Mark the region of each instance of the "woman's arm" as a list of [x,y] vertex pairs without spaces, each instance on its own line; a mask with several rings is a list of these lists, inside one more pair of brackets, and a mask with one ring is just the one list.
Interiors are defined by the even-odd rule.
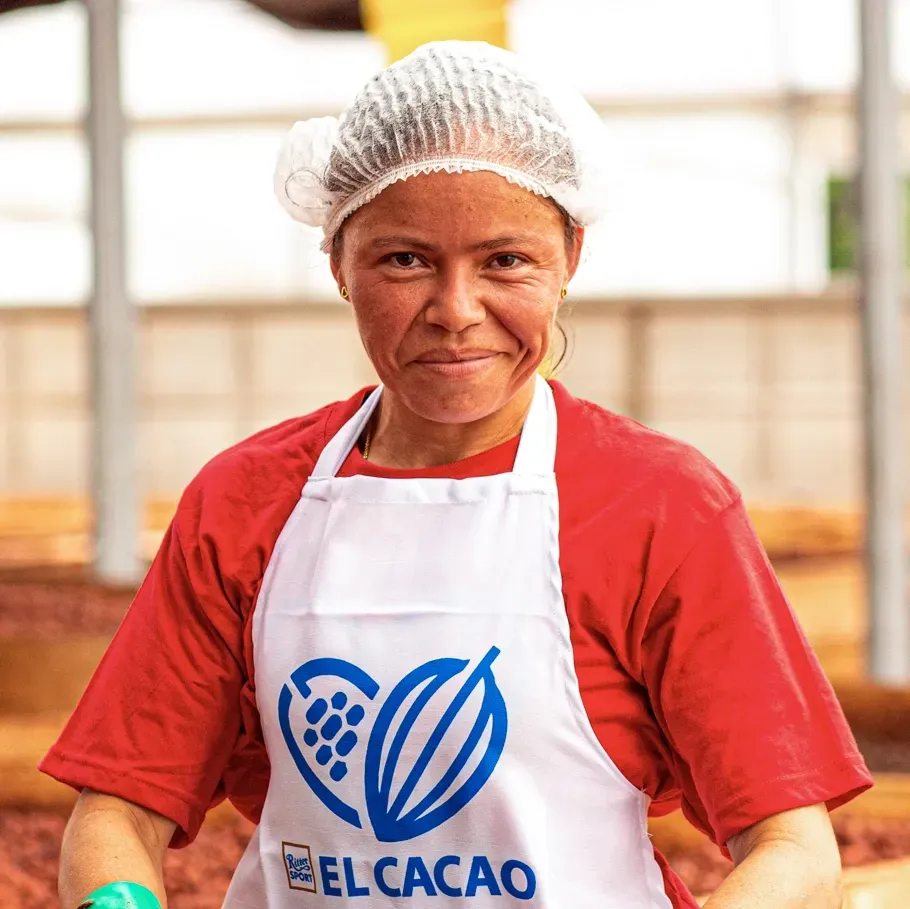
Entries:
[[728,847],[736,865],[735,869],[705,905],[704,909],[839,909],[842,905],[842,883],[839,851],[827,809],[823,803],[779,813],[755,824],[729,840]]
[[162,871],[164,856],[176,826],[174,822],[123,799],[84,789],[78,800],[65,832],[61,852],[59,882],[59,895],[63,909],[74,909],[86,896],[105,884],[121,881],[139,883],[154,892],[165,909],[166,905]]

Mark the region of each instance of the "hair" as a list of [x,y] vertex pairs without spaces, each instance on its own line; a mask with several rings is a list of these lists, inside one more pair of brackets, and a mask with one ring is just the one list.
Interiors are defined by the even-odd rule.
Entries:
[[[557,356],[554,351],[555,346],[552,341],[542,366],[548,378],[554,377],[567,361],[570,355],[570,337],[560,317],[566,310],[566,303],[557,311],[555,326],[556,333],[560,339],[560,349]],[[567,255],[571,255],[576,239],[576,231],[580,226],[559,203],[549,197],[547,201],[555,207],[562,217],[564,229],[564,238]]]
[[569,334],[558,313],[555,323],[556,333],[560,339],[560,349],[558,355],[554,354],[555,343],[551,342],[550,348],[541,366],[547,378],[553,378],[566,363],[570,356],[570,339]]

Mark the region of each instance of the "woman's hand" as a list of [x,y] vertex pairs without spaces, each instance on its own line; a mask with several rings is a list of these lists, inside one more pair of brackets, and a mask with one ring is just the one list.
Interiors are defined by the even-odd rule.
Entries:
[[767,818],[730,839],[728,847],[736,865],[735,869],[705,905],[704,909],[839,909],[842,905],[842,875],[839,851],[827,809],[823,803],[784,812]]
[[173,822],[153,812],[125,800],[89,790],[82,791],[65,831],[60,860],[59,895],[63,909],[73,909],[90,893],[109,882],[126,881],[142,884],[155,893],[164,909],[166,904],[162,873],[164,855],[176,826]]

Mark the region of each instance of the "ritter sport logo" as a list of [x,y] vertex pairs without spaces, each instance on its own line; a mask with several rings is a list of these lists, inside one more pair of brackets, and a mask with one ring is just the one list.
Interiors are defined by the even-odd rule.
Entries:
[[[491,668],[500,651],[493,646],[472,669],[468,660],[445,658],[432,660],[410,671],[387,693],[369,730],[364,702],[379,706],[380,685],[366,672],[348,661],[330,658],[313,659],[297,668],[290,677],[296,692],[286,683],[279,696],[278,715],[284,740],[302,777],[327,809],[355,828],[363,828],[364,819],[355,804],[364,805],[377,841],[392,843],[413,839],[440,826],[464,808],[486,783],[497,764],[505,744],[508,722],[505,702]],[[304,713],[306,725],[299,739],[292,728],[291,711],[297,695],[304,701],[294,714]],[[363,778],[349,771],[348,760],[364,739]]]

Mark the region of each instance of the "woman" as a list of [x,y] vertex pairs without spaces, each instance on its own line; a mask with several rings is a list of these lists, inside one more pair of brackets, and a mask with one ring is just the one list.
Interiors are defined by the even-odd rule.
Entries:
[[208,464],[186,492],[149,574],[78,709],[41,768],[82,791],[63,845],[60,884],[63,907],[163,907],[162,862],[166,848],[193,840],[209,807],[226,797],[258,825],[225,899],[228,908],[454,905],[677,909],[697,905],[647,837],[646,816],[679,808],[732,855],[737,867],[708,903],[710,909],[839,907],[839,858],[827,812],[871,785],[836,701],[792,615],[731,482],[691,448],[579,399],[537,375],[551,347],[556,316],[602,198],[600,122],[578,97],[544,89],[511,54],[482,45],[445,42],[425,46],[370,81],[343,119],[298,123],[279,162],[275,188],[293,217],[322,227],[339,293],[353,306],[362,342],[383,384],[243,441]]

